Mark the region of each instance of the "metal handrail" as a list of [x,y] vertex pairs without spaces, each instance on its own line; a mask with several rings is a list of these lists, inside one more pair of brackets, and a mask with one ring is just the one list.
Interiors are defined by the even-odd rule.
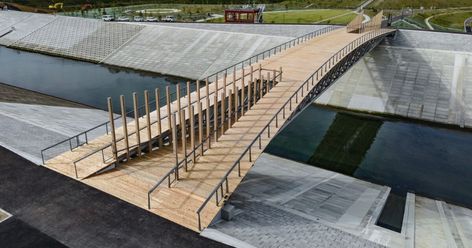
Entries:
[[[236,69],[240,64],[242,69],[245,63],[249,62],[250,66],[253,62],[254,57],[256,64],[259,60],[259,56],[262,56],[262,59],[268,58],[272,55],[277,54],[277,50],[281,51],[291,47],[318,36],[329,32],[335,29],[340,28],[339,26],[329,26],[324,28],[311,32],[293,39],[282,44],[266,50],[249,58],[235,64],[227,67],[205,78],[209,84],[211,77],[215,76],[215,80],[217,80],[220,73],[228,74],[228,70],[232,68]],[[85,136],[85,144],[88,144],[88,133],[101,127],[105,126],[106,134],[108,134],[108,125],[110,122],[110,120],[89,129],[69,138],[63,140],[45,148],[40,151],[41,155],[43,166],[45,163],[44,153],[48,150],[52,148],[60,145],[68,141],[71,152],[73,150],[72,146],[72,142],[75,138],[77,147],[81,146],[80,141],[80,136]],[[166,96],[159,98],[159,102],[165,100]],[[145,107],[145,105],[143,105],[138,108],[138,112]],[[123,116],[119,115],[113,120],[116,121]],[[134,112],[134,110],[132,110],[128,112],[127,111],[126,115],[130,114]],[[149,104],[154,104],[156,100],[154,100],[149,102]],[[172,96],[176,94],[176,91],[170,95]],[[180,92],[185,91],[183,87]],[[230,85],[235,82],[232,82],[227,85]],[[268,53],[267,57],[264,55]],[[272,53],[272,49],[274,52]]]
[[308,78],[292,95],[276,113],[269,121],[267,125],[263,128],[235,162],[216,186],[211,192],[196,212],[198,220],[198,227],[201,231],[201,212],[206,206],[214,194],[216,198],[216,205],[219,205],[218,193],[216,192],[220,189],[222,197],[224,197],[223,192],[223,186],[226,181],[226,193],[229,193],[229,175],[238,165],[238,176],[241,177],[240,171],[241,159],[249,152],[249,161],[252,162],[251,149],[255,142],[259,140],[259,147],[261,150],[261,143],[262,135],[267,129],[268,136],[270,139],[270,127],[275,119],[276,128],[278,128],[278,115],[283,111],[283,119],[285,119],[285,110],[288,104],[291,112],[293,99],[294,97],[297,104],[299,92],[301,92],[303,98],[303,92],[305,87],[308,87],[309,82],[314,83],[315,74],[318,81],[321,72],[321,76],[325,76],[327,72],[333,68],[336,61],[341,61],[345,56],[359,47],[367,41],[377,37],[382,34],[386,34],[393,31],[386,32],[381,29],[368,33],[356,39],[337,52],[324,63],[312,74]]
[[[188,153],[185,150],[185,158],[178,162],[175,167],[174,167],[168,172],[164,175],[161,178],[148,192],[148,209],[152,208],[151,207],[151,202],[150,197],[153,192],[163,183],[166,178],[168,179],[168,188],[171,184],[170,177],[173,173],[178,180],[176,171],[182,167],[181,164],[188,160],[188,159],[192,154],[195,155],[198,149],[202,148],[201,155],[203,156],[204,152],[211,149],[211,138],[215,137],[215,131],[216,130],[212,129],[212,133],[207,136],[201,143],[194,147],[192,151]],[[231,113],[237,118],[237,115],[241,113],[244,106],[240,106],[242,107],[236,112]],[[276,74],[275,78],[281,78],[282,74],[282,71],[278,71],[279,73],[278,75]],[[208,140],[208,149],[204,150],[204,145]],[[217,128],[218,131],[225,123],[220,123]],[[273,81],[271,90],[278,82]],[[251,99],[248,99],[247,105],[251,105]],[[229,105],[225,111],[225,112],[229,109]],[[266,83],[269,83],[270,79],[266,79],[269,81]],[[193,159],[189,160],[193,162]],[[254,101],[253,105],[256,103]]]
[[206,77],[208,79],[213,77],[218,78],[218,74],[228,74],[228,71],[232,71],[234,67],[235,68],[239,67],[243,68],[245,64],[248,65],[259,62],[259,56],[263,60],[294,46],[313,38],[340,28],[343,26],[337,26],[333,25],[319,29],[292,39],[286,42],[263,51],[244,60],[227,67]]

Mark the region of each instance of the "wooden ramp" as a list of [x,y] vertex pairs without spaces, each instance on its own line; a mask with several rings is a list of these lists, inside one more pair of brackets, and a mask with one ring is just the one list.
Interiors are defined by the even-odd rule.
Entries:
[[[390,32],[392,30],[373,30],[363,34],[349,33],[343,28],[312,39],[278,54],[262,62],[261,68],[270,72],[283,68],[283,76],[277,78],[277,84],[269,90],[260,90],[265,94],[249,109],[239,110],[238,114],[222,111],[231,100],[225,97],[230,95],[233,85],[219,83],[220,87],[216,87],[214,82],[208,86],[218,90],[215,95],[222,93],[221,97],[201,101],[203,110],[212,109],[215,102],[221,103],[220,114],[215,114],[217,135],[217,142],[212,141],[211,148],[206,150],[196,161],[189,162],[187,170],[181,167],[177,170],[179,174],[179,180],[175,180],[175,173],[168,174],[176,165],[175,150],[165,146],[124,163],[109,171],[89,177],[88,176],[116,161],[112,160],[104,163],[101,152],[92,155],[81,161],[77,167],[79,178],[85,183],[196,231],[208,226],[220,209],[223,197],[227,197],[237,186],[262,151],[296,108],[308,91],[315,88],[324,75],[351,52],[366,42]],[[85,154],[95,152],[96,148],[110,143],[110,134],[91,142],[87,145],[47,161],[46,166],[71,177],[75,177],[73,162]],[[239,90],[253,87],[250,73],[236,72],[236,77],[245,80],[239,80],[241,84],[236,91],[240,93],[232,99],[252,99],[251,93]],[[161,123],[163,132],[175,129],[166,121]],[[166,181],[152,191],[148,200],[148,193],[158,180]],[[172,109],[179,109],[177,105],[186,103],[188,99],[181,99],[181,102],[172,102]],[[143,130],[141,144],[146,144],[148,130]],[[186,138],[184,142],[191,148],[196,139]],[[120,154],[124,154],[122,140],[116,143]],[[177,157],[183,158],[182,142],[180,142]],[[119,128],[116,133],[118,137],[123,136],[124,128]],[[145,126],[149,123],[144,117],[138,121]],[[186,111],[184,120],[195,118]],[[137,144],[137,140],[129,139],[130,146]],[[161,115],[166,116],[167,110],[161,107]],[[206,89],[201,88],[200,95],[206,94]],[[186,149],[185,154],[191,154],[192,149]],[[197,93],[192,93],[190,98],[195,99]],[[150,118],[156,118],[157,114],[153,112]],[[267,83],[255,87],[267,87]],[[223,124],[223,131],[217,124]],[[151,131],[158,128],[151,125]],[[198,107],[198,102],[190,105]],[[127,128],[134,131],[133,125]],[[172,181],[168,188],[167,180]],[[151,137],[158,135],[154,132]],[[195,130],[193,126],[188,130]],[[218,122],[221,115],[224,117]],[[314,76],[315,71],[319,72]]]

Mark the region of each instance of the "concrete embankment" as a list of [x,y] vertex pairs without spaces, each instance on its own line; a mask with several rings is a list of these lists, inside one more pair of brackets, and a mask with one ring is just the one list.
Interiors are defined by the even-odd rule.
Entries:
[[472,36],[468,35],[419,31],[410,31],[402,30],[397,33],[396,37],[388,39],[368,54],[349,70],[333,85],[315,101],[316,103],[355,110],[402,116],[411,118],[472,128],[472,46]]

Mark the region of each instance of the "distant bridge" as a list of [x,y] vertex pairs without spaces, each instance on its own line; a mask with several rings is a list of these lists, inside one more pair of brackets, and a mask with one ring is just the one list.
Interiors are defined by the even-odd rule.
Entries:
[[[124,97],[120,97],[122,117],[114,117],[112,104],[109,98],[110,121],[106,124],[73,137],[64,142],[69,144],[70,150],[54,157],[57,146],[52,146],[42,151],[45,166],[83,182],[196,231],[200,231],[210,224],[220,209],[224,200],[233,192],[255,161],[278,131],[305,106],[310,103],[365,54],[395,30],[381,28],[382,12],[367,23],[362,23],[362,16],[357,17],[347,28],[331,27],[310,33],[271,49],[220,72],[205,80],[195,82],[195,89],[192,93],[190,82],[183,91],[178,86],[175,97],[170,96],[168,87],[166,92],[151,92],[156,101],[150,102],[149,92],[145,92],[145,106],[138,107],[137,95],[133,94],[134,110],[128,114],[124,109]],[[88,140],[88,134],[104,127],[107,134],[93,140]],[[122,123],[120,128],[115,127],[118,121]],[[134,115],[134,121],[126,116]]]

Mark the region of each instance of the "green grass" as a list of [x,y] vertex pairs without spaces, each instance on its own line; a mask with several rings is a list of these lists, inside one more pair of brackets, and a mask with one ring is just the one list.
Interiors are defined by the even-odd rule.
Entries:
[[367,7],[381,9],[400,9],[409,7],[413,8],[417,8],[424,7],[425,9],[438,8],[464,7],[472,6],[472,0],[377,0]]
[[342,23],[347,19],[351,20],[353,18],[349,13],[352,11],[341,9],[332,10],[324,9],[318,10],[305,10],[277,12],[271,12],[265,13],[263,17],[264,19],[264,23],[310,23],[319,22],[326,19],[334,17],[339,15],[348,14],[348,17],[343,17],[337,18],[334,20],[332,20],[328,23],[336,23],[333,21],[339,21]]
[[445,15],[441,15],[430,19],[430,23],[432,23],[440,26],[442,27],[463,30],[464,26],[464,22],[467,18],[472,17],[472,11],[468,11],[470,12],[457,13],[453,13]]

